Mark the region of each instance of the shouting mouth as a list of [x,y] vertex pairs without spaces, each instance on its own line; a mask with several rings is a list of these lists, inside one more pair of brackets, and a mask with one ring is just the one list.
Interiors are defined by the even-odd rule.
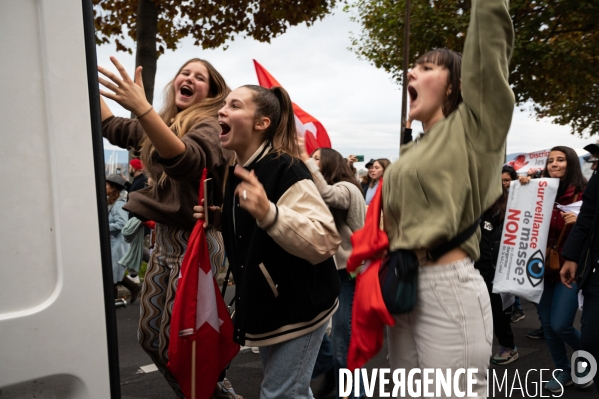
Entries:
[[229,125],[221,121],[219,121],[219,124],[221,128],[221,137],[225,136],[229,133],[231,129]]
[[410,97],[410,102],[414,102],[417,99],[418,95],[418,94],[416,90],[413,86],[408,86],[408,93]]
[[184,98],[189,98],[193,96],[193,91],[190,86],[184,85],[182,87],[181,85],[180,92],[181,96],[186,97]]

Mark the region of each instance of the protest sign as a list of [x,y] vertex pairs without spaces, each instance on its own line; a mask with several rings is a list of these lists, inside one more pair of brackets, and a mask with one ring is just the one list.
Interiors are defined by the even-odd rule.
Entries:
[[493,293],[510,293],[527,299],[536,303],[540,301],[544,286],[545,256],[548,233],[553,207],[559,184],[559,179],[542,178],[531,180],[527,185],[522,185],[516,180],[511,183],[498,258],[493,285]]
[[519,154],[516,158],[511,161],[507,162],[507,164],[513,167],[517,174],[525,174],[531,171],[539,171],[544,169],[546,161],[550,151],[548,150],[542,150],[538,151]]

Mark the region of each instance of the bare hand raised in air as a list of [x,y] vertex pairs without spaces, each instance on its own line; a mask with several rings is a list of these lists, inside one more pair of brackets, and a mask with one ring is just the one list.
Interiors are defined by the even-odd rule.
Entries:
[[109,80],[103,78],[99,76],[97,81],[110,91],[100,90],[100,94],[116,102],[124,108],[130,111],[137,116],[142,115],[152,107],[146,98],[141,75],[142,67],[137,67],[135,75],[135,81],[132,80],[125,69],[115,57],[110,57],[112,62],[118,70],[120,77],[115,74],[104,67],[98,66],[98,70],[102,75],[106,76]]

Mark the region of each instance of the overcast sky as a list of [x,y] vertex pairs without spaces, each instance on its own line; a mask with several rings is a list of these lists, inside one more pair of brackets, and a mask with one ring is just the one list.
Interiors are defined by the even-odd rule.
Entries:
[[[320,121],[327,130],[333,147],[345,156],[352,154],[364,155],[365,159],[385,157],[395,160],[398,156],[401,109],[401,87],[392,81],[390,75],[367,62],[357,58],[356,54],[348,50],[350,43],[350,32],[358,33],[361,26],[350,21],[348,14],[338,9],[333,14],[309,28],[302,26],[292,27],[283,35],[272,40],[270,44],[239,38],[229,44],[229,49],[204,50],[193,45],[192,40],[184,40],[177,51],[170,51],[159,58],[154,105],[158,110],[162,103],[162,90],[184,62],[195,57],[206,59],[223,75],[229,86],[233,89],[245,84],[258,84],[252,60],[256,59],[288,90],[293,101]],[[547,120],[537,121],[530,113],[517,110],[514,115],[512,125],[507,141],[507,153],[526,152],[550,148],[556,145],[565,145],[575,148],[581,148],[596,139],[584,139],[571,135],[569,127],[552,124]],[[106,67],[112,67],[108,56],[115,55],[132,75],[134,68],[134,57],[116,50],[112,45],[97,46],[98,63]],[[128,112],[111,102],[110,106],[115,115],[128,116]],[[416,131],[422,129],[415,124]]]

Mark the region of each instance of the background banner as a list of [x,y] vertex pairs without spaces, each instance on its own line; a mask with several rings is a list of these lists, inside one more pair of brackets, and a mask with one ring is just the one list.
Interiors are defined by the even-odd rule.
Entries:
[[518,180],[512,181],[510,189],[499,252],[493,285],[493,293],[510,293],[527,299],[536,303],[540,301],[544,286],[545,256],[548,232],[554,204],[559,184],[559,179],[544,178],[532,179],[527,185],[521,185]]
[[548,150],[535,151],[535,152],[519,154],[516,158],[511,161],[507,162],[507,164],[513,167],[518,174],[525,174],[531,170],[536,171],[541,171],[544,169],[546,161],[550,151]]

